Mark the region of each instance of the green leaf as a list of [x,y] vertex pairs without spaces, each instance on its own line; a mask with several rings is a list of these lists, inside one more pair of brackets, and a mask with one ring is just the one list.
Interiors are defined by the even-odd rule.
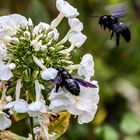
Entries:
[[129,136],[124,139],[125,140],[140,140],[140,137],[138,136]]
[[95,128],[95,132],[97,139],[98,140],[118,140],[119,138],[119,136],[115,129],[113,128],[109,125],[105,125],[101,126],[101,125]]
[[14,93],[15,91],[15,87],[12,87],[7,90],[7,95],[10,95]]
[[55,135],[55,139],[56,139],[62,135],[63,134],[64,134],[67,129],[69,125],[70,113],[66,112],[62,112],[58,114],[60,115],[58,119],[54,120],[52,120],[49,126],[49,134],[51,134]]
[[111,126],[107,125],[104,126],[104,131],[103,129],[104,133],[103,131],[104,136],[104,140],[118,140],[119,138],[118,134]]
[[14,116],[15,121],[19,121],[25,118],[26,118],[27,114],[25,113],[15,113]]
[[17,135],[9,131],[0,131],[0,139],[3,140],[27,140],[27,138],[20,136]]
[[127,134],[135,134],[140,131],[140,121],[137,119],[136,118],[134,115],[128,113],[124,115],[120,126],[122,131]]

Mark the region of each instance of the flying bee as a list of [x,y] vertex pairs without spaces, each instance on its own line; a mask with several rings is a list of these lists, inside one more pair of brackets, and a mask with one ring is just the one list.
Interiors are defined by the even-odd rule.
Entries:
[[72,94],[76,96],[79,96],[80,91],[80,87],[79,85],[89,88],[97,88],[97,86],[93,84],[86,81],[82,80],[78,78],[73,78],[69,72],[64,69],[65,68],[59,67],[61,68],[56,68],[58,71],[58,73],[56,77],[53,81],[56,85],[56,89],[55,90],[57,93],[60,87],[64,87]]
[[111,15],[106,15],[100,16],[99,20],[98,22],[102,29],[103,26],[104,30],[107,28],[112,31],[110,39],[112,39],[112,37],[114,36],[114,32],[116,35],[116,45],[119,46],[120,39],[120,35],[123,36],[124,40],[127,42],[129,42],[131,39],[131,33],[127,25],[123,22],[119,21],[119,19],[123,17],[127,14],[127,10],[124,9],[126,5],[125,3],[122,4],[122,3],[115,6],[108,6],[106,9],[112,13]]

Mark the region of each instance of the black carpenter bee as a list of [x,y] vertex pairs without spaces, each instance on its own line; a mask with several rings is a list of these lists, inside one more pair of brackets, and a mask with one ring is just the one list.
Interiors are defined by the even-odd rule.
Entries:
[[72,94],[76,96],[78,96],[80,92],[80,88],[79,84],[82,86],[92,88],[97,88],[97,86],[93,84],[86,81],[82,80],[78,78],[73,78],[69,72],[64,69],[65,68],[59,67],[61,68],[56,68],[58,71],[58,73],[56,77],[53,81],[56,85],[56,92],[58,92],[59,88],[60,87],[64,87]]
[[120,18],[124,17],[127,13],[127,11],[123,9],[125,5],[124,3],[122,4],[117,5],[114,7],[108,7],[108,9],[107,10],[111,12],[114,12],[110,15],[106,15],[100,16],[98,24],[99,22],[100,26],[104,28],[104,30],[107,28],[112,31],[110,39],[112,39],[112,38],[114,35],[115,32],[116,36],[116,45],[119,46],[120,39],[120,35],[122,35],[126,42],[129,42],[131,39],[131,33],[127,25],[123,22],[119,21],[119,17]]

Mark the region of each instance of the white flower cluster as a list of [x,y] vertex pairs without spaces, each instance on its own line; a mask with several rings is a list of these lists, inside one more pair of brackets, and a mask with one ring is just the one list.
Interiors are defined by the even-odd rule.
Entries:
[[92,55],[88,54],[85,54],[87,55],[84,55],[82,60],[79,66],[78,71],[79,76],[83,76],[82,75],[85,77],[85,81],[87,78],[89,82],[97,86],[96,88],[85,87],[80,85],[80,92],[79,96],[77,96],[73,95],[64,88],[60,88],[58,92],[55,91],[55,87],[52,91],[50,95],[49,100],[51,101],[49,107],[52,111],[57,113],[58,112],[66,110],[72,114],[74,115],[78,115],[78,122],[79,124],[88,123],[93,120],[94,117],[97,110],[97,105],[99,101],[99,97],[98,93],[99,91],[99,87],[97,81],[90,81],[90,79],[94,74],[93,64],[94,64]]
[[[54,112],[68,111],[73,115],[77,115],[79,124],[87,123],[93,120],[94,117],[97,110],[97,105],[99,101],[99,87],[97,81],[91,81],[91,77],[94,76],[94,63],[92,55],[88,54],[84,55],[80,64],[74,65],[70,58],[70,53],[75,47],[80,48],[83,44],[87,38],[81,31],[83,30],[83,24],[76,18],[79,14],[76,8],[72,7],[69,3],[63,0],[56,0],[56,6],[60,13],[51,23],[50,25],[47,23],[41,22],[35,27],[31,19],[28,20],[24,17],[20,15],[16,14],[9,15],[0,17],[0,91],[2,91],[2,96],[0,102],[0,130],[3,130],[11,126],[11,121],[8,115],[12,115],[15,113],[28,113],[30,117],[38,117],[51,111]],[[50,83],[57,77],[58,73],[58,67],[62,67],[66,69],[71,73],[73,70],[77,69],[79,77],[83,76],[84,80],[92,84],[96,85],[96,88],[86,87],[79,84],[80,90],[79,96],[75,96],[66,89],[65,86],[61,86],[56,93],[56,86],[54,83],[54,89],[51,88]],[[68,18],[68,22],[70,29],[62,40],[59,40],[59,33],[57,27],[61,21],[64,17]],[[49,95],[50,104],[48,106],[46,103],[47,99],[45,99],[41,92],[47,87],[50,90]],[[11,87],[11,82],[15,89],[15,94],[10,92],[11,98],[9,98],[9,91]],[[70,47],[64,45],[68,40],[71,44]],[[5,113],[5,110],[9,110],[8,114]],[[35,89],[34,91],[30,89]]]

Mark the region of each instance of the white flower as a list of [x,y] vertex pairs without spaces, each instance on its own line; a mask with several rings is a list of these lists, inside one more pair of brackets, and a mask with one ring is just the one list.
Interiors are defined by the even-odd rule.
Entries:
[[28,110],[29,115],[33,117],[38,116],[42,113],[46,113],[46,109],[45,100],[41,99],[41,86],[38,81],[37,79],[35,82],[36,99],[36,101],[30,104],[29,103]]
[[8,35],[6,35],[2,38],[4,43],[11,43],[16,45],[19,44],[19,39],[15,37],[12,37]]
[[88,78],[92,78],[90,77],[94,76],[95,71],[94,70],[94,65],[93,56],[90,54],[85,54],[83,57],[78,69],[78,74],[79,76],[83,76],[88,79]]
[[72,114],[74,115],[78,115],[78,123],[80,124],[87,123],[93,120],[94,117],[97,110],[97,105],[99,101],[99,94],[98,96],[99,89],[98,85],[96,81],[91,82],[98,87],[96,88],[89,88],[81,86],[80,87],[80,92],[79,96],[75,96],[70,93],[64,88],[59,88],[58,94],[57,92],[56,94],[55,89],[53,89],[49,98],[50,102],[49,109],[50,109],[55,112],[58,112],[66,110]]
[[0,130],[5,130],[5,129],[10,127],[12,123],[11,124],[11,120],[10,120],[8,115],[5,113],[1,111],[0,112]]
[[66,110],[66,107],[71,104],[70,100],[68,96],[68,94],[71,94],[69,93],[65,90],[66,89],[61,88],[60,87],[58,92],[55,92],[55,88],[54,88],[51,93],[49,97],[50,102],[51,100],[49,107],[49,109],[56,113],[60,112],[61,111]]
[[20,113],[26,113],[27,111],[28,105],[26,101],[22,99],[20,99],[20,90],[22,86],[21,84],[21,80],[20,79],[17,81],[15,95],[16,96],[16,100],[9,103],[3,108],[8,109],[13,109],[15,112]]
[[78,48],[80,48],[86,40],[87,38],[85,35],[80,32],[76,32],[78,33],[71,33],[69,36],[69,41],[70,43]]
[[70,19],[68,19],[68,22],[70,26],[72,31],[81,32],[83,29],[83,23],[78,20],[80,19],[74,18]]
[[7,49],[5,44],[4,43],[0,43],[0,58],[2,59],[6,59],[7,57]]
[[4,64],[1,58],[0,61],[0,80],[6,80],[6,81],[10,79],[12,76],[11,68],[8,66],[11,64],[8,64],[10,63]]
[[[80,44],[83,44],[84,43],[87,37],[80,32],[83,30],[83,23],[78,20],[80,19],[74,18],[72,19],[68,19],[68,22],[70,26],[70,28],[66,35],[65,36],[59,43],[60,44],[64,44],[69,38],[70,37],[74,35],[75,35],[74,38],[76,37],[77,40],[77,37],[80,37],[83,43]],[[79,39],[78,40],[79,42]]]
[[72,7],[69,3],[63,0],[56,0],[56,6],[60,13],[59,14],[51,23],[51,28],[56,28],[64,17],[70,18],[74,18],[78,16],[79,14],[79,13],[76,8]]
[[14,63],[10,63],[8,62],[7,64],[3,64],[5,63],[2,61],[7,59],[7,51],[6,47],[4,43],[0,43],[0,80],[8,80],[12,77],[12,73],[11,70],[12,70],[16,67],[13,67]]
[[32,46],[33,47],[35,51],[39,51],[41,48],[42,44],[41,39],[39,42],[36,38],[35,40],[32,40],[30,44],[30,46]]
[[47,31],[50,27],[50,25],[46,23],[42,22],[41,22],[36,26],[35,26],[33,30],[33,34],[37,34],[36,35],[42,32],[43,31]]
[[69,53],[73,50],[74,50],[75,47],[80,48],[86,40],[87,38],[85,35],[80,32],[70,32],[72,31],[68,32],[64,38],[58,43],[62,44],[65,43],[67,40],[68,39],[71,44],[71,45],[68,49],[62,50],[59,52],[63,54],[68,54]]
[[79,13],[76,8],[72,7],[69,3],[63,0],[56,0],[56,6],[60,13],[64,16],[68,18],[74,18],[78,16],[79,14]]
[[36,64],[42,69],[41,74],[42,79],[46,80],[50,80],[54,79],[57,75],[58,71],[56,69],[52,68],[46,68],[42,63],[37,57],[33,56],[33,59]]
[[19,14],[11,14],[10,16],[9,14],[9,19],[10,19],[12,24],[13,24],[14,27],[19,27],[21,23],[21,22],[26,21],[28,20],[23,16]]
[[18,14],[10,14],[12,15],[2,16],[0,18],[0,38],[4,37],[6,35],[14,35],[15,34],[17,29],[20,25],[20,24],[22,21],[26,21],[26,18],[25,17]]
[[[69,38],[71,36],[75,34],[77,34],[73,37],[75,38],[76,36],[76,39],[78,35],[79,36],[81,37],[81,40],[84,40],[81,42],[85,43],[83,42],[85,41],[87,37],[80,32],[83,30],[83,23],[78,20],[80,19],[74,18],[72,19],[68,19],[68,22],[70,26],[70,28],[66,35],[65,36],[59,43],[60,44],[64,44]],[[79,42],[79,39],[78,40]]]
[[57,29],[55,27],[53,30],[48,33],[48,38],[52,38],[53,40],[57,40],[59,37],[59,33]]
[[57,75],[58,71],[56,69],[52,68],[47,68],[41,72],[42,79],[47,80],[54,79]]
[[31,18],[29,18],[28,21],[28,26],[33,26],[33,23]]
[[28,21],[21,21],[20,25],[22,29],[27,29],[28,25]]

